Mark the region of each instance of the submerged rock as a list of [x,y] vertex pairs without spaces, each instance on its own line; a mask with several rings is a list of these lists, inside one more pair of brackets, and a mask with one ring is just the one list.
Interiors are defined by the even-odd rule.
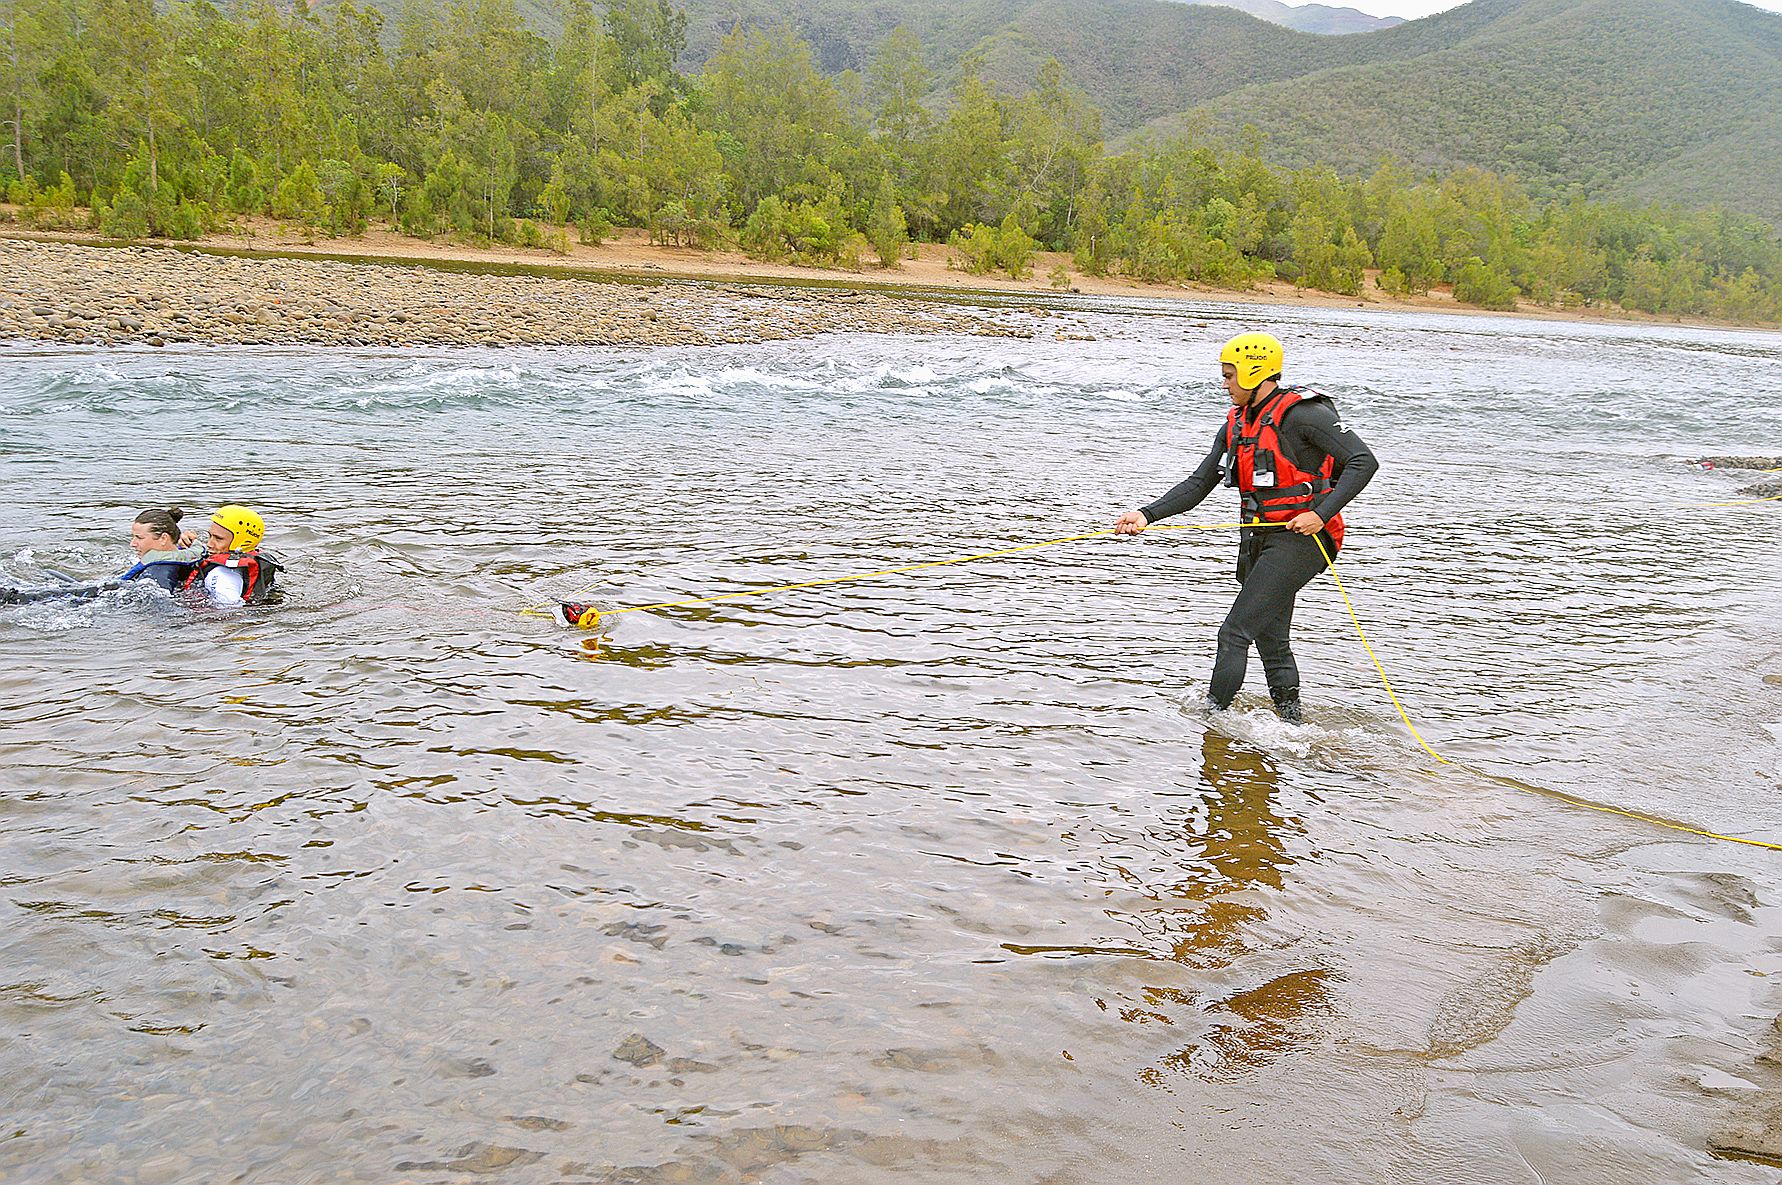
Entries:
[[1769,470],[1782,469],[1782,456],[1711,456],[1696,459],[1693,463],[1702,468],[1708,469]]
[[1782,1163],[1782,1101],[1771,1101],[1752,1108],[1724,1127],[1710,1134],[1707,1141],[1710,1151],[1723,1156],[1747,1157]]
[[639,1033],[631,1033],[615,1050],[612,1056],[617,1059],[641,1068],[659,1064],[663,1061],[666,1052],[663,1048]]
[[1720,1127],[1708,1134],[1708,1148],[1717,1155],[1757,1159],[1782,1165],[1782,1071],[1776,1067],[1782,1066],[1782,1016],[1772,1024],[1766,1038],[1766,1050],[1756,1058],[1753,1077],[1760,1078],[1761,1083],[1740,1083],[1762,1093],[1745,1103]]
[[526,1149],[481,1143],[473,1143],[458,1150],[453,1159],[447,1160],[398,1162],[395,1167],[400,1171],[423,1171],[468,1173],[481,1175],[500,1173],[512,1168],[535,1163],[544,1158],[542,1153]]

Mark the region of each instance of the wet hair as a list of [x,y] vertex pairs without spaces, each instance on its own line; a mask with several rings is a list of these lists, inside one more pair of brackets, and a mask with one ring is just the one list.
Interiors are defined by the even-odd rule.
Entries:
[[179,523],[183,516],[183,510],[177,506],[142,511],[133,522],[146,525],[152,532],[177,541],[179,536]]

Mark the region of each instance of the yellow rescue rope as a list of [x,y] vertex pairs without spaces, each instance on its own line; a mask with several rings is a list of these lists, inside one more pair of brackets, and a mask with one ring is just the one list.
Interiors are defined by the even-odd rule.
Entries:
[[[626,613],[688,607],[767,594],[807,589],[902,574],[1039,550],[1063,544],[1116,535],[1116,531],[1110,529],[1063,537],[1002,549],[836,577],[737,591],[706,597],[601,610],[591,607],[576,624],[582,628],[593,628],[601,619]],[[1238,522],[1208,524],[1161,524],[1147,527],[1152,530],[1226,530],[1240,528],[1246,524]],[[526,616],[552,616],[545,612],[548,602],[522,608],[519,613]],[[596,586],[597,581],[574,590],[563,599],[572,600]]]
[[[1114,534],[1110,529],[991,551],[843,576],[745,590],[686,600],[630,606],[602,611],[591,607],[576,624],[582,628],[592,628],[603,618],[626,613],[688,607],[754,596],[813,588],[871,579],[1011,555]],[[542,604],[521,609],[522,615],[545,616]],[[565,600],[571,600],[596,586],[590,583],[574,591]]]
[[1442,757],[1424,739],[1410,719],[1392,686],[1362,627],[1355,609],[1321,537],[1315,537],[1364,648],[1372,661],[1384,689],[1408,730],[1425,752],[1438,763],[1460,769],[1510,788],[1555,799],[1575,806],[1645,822],[1656,826],[1697,836],[1782,852],[1782,844],[1709,831],[1651,813],[1610,806],[1564,792],[1509,779]]

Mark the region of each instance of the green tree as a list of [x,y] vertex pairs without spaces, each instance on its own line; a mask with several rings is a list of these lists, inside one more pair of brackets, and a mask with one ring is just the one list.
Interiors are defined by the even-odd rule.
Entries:
[[685,49],[687,16],[684,11],[674,8],[665,0],[605,0],[604,27],[616,50],[618,79],[621,87],[634,87],[650,79],[661,85],[660,95],[671,96],[679,86],[675,66]]
[[103,112],[116,140],[124,143],[141,142],[148,170],[148,193],[152,194],[160,185],[160,159],[164,143],[181,122],[173,104],[172,87],[165,55],[165,34],[149,0],[97,0],[94,11],[95,60],[103,64],[106,72],[100,79],[110,98]]
[[44,100],[42,75],[56,37],[55,18],[50,6],[26,3],[22,0],[0,0],[0,100],[8,110],[0,128],[6,129],[13,176],[21,180],[27,176],[25,132],[28,113],[36,114]]
[[939,132],[936,148],[939,189],[947,195],[940,219],[943,227],[963,227],[971,223],[997,219],[1012,206],[1008,156],[1004,132],[1002,106],[968,60],[953,96],[953,106]]
[[905,167],[916,143],[930,131],[932,120],[925,103],[933,85],[933,72],[926,66],[918,38],[904,25],[899,24],[882,42],[867,69],[868,95],[872,103],[875,126],[893,160]]
[[316,169],[305,159],[279,183],[272,199],[272,212],[275,217],[309,226],[319,226],[326,217],[325,201]]
[[1459,301],[1494,310],[1513,310],[1517,303],[1517,289],[1507,275],[1478,257],[1473,257],[1465,262],[1458,271],[1454,281],[1454,296]]
[[375,164],[372,177],[372,186],[381,201],[387,201],[390,211],[390,221],[393,226],[398,222],[400,205],[410,180],[408,172],[400,165],[387,160]]
[[888,268],[899,266],[909,241],[907,224],[903,210],[897,203],[891,178],[887,175],[883,179],[870,213],[866,229],[867,237],[879,259],[881,267]]
[[1387,201],[1387,212],[1379,244],[1378,261],[1382,269],[1397,271],[1402,280],[1402,292],[1425,293],[1441,278],[1439,247],[1433,213],[1417,193],[1392,193]]
[[237,147],[230,158],[224,198],[228,209],[241,214],[262,213],[267,203],[267,197],[259,182],[259,169],[254,160]]
[[738,28],[726,37],[706,67],[704,87],[711,128],[716,132],[725,165],[743,209],[750,212],[763,197],[791,190],[805,171],[806,158],[822,158],[834,152],[843,133],[842,109],[834,86],[817,72],[808,44],[799,39],[788,24],[766,31]]
[[1066,86],[1061,65],[1053,58],[1039,68],[1035,90],[1016,102],[1009,111],[1008,162],[1016,206],[1031,211],[1028,230],[1059,249],[1069,244],[1076,222],[1078,197],[1101,150],[1100,115],[1081,93]]

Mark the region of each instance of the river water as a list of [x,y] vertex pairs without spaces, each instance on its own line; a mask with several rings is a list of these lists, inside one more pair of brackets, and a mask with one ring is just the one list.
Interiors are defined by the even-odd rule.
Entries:
[[[1532,793],[1550,789],[1727,833],[1782,842],[1778,505],[1719,507],[1740,481],[1682,463],[1705,453],[1776,453],[1778,335],[1320,310],[1101,303],[1038,317],[1033,340],[860,337],[721,348],[484,352],[86,351],[10,346],[0,367],[0,582],[118,570],[136,509],[257,505],[290,572],[277,610],[189,614],[142,592],[0,610],[0,1176],[11,1182],[514,1182],[1769,1181],[1775,1170],[1709,1156],[1706,1139],[1759,1084],[1754,1060],[1782,1003],[1782,853],[1689,835]],[[1327,390],[1384,464],[1354,509],[1340,572],[1407,711],[1448,767],[1420,751],[1393,710],[1327,576],[1306,591],[1295,625],[1310,723],[1276,722],[1255,671],[1235,710],[1208,720],[1195,710],[1233,584],[1230,532],[1152,532],[824,588],[609,618],[598,636],[517,611],[580,587],[607,609],[875,570],[1096,530],[1191,470],[1221,419],[1216,344],[1252,326],[1284,338],[1294,378]],[[1223,493],[1184,521],[1229,520]]]

